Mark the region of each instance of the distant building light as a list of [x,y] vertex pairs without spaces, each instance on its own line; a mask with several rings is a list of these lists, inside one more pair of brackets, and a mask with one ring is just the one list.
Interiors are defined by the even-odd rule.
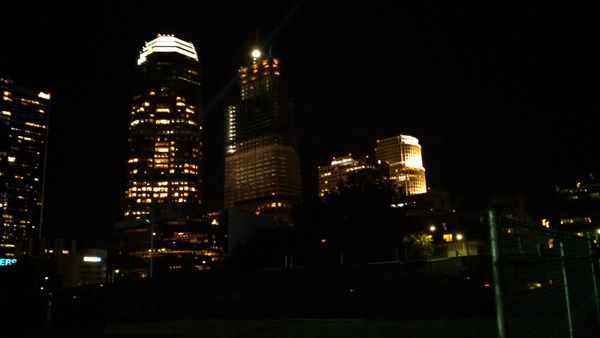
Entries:
[[542,227],[549,228],[550,228],[550,221],[547,219],[542,219],[541,221]]
[[39,92],[38,97],[45,99],[50,100],[51,96],[50,93]]
[[83,261],[86,262],[100,263],[102,260],[102,258],[101,257],[91,256],[85,256],[84,258],[83,256]]

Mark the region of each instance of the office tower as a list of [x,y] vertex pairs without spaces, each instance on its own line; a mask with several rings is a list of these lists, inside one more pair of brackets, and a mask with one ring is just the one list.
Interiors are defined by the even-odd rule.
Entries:
[[225,207],[239,207],[267,217],[276,225],[292,225],[291,211],[293,207],[301,198],[300,169],[296,138],[293,106],[290,100],[286,97],[281,78],[280,60],[273,57],[264,57],[256,49],[252,54],[252,62],[247,66],[241,67],[239,71],[239,100],[226,108],[225,157]]
[[600,234],[600,181],[590,174],[578,180],[573,185],[566,187],[556,187],[555,196],[555,202],[553,210],[555,214],[552,220],[545,220],[542,225],[549,227],[550,226],[573,232],[583,233],[588,232],[592,232]]
[[201,102],[200,67],[195,47],[190,43],[169,35],[158,35],[155,39],[145,44],[137,62],[138,77],[130,113],[130,122],[128,138],[128,153],[125,221],[116,227],[123,231],[119,237],[120,269],[139,277],[152,277],[152,268],[176,270],[197,267],[193,262],[202,262],[203,244],[212,245],[201,230],[197,222],[201,201],[202,119],[200,108]]
[[138,219],[149,215],[154,211],[163,210],[180,205],[199,205],[201,201],[200,191],[201,179],[200,165],[202,158],[202,123],[200,109],[200,71],[197,53],[193,45],[170,35],[158,35],[157,38],[145,44],[138,60],[138,80],[131,110],[128,143],[128,166],[126,198],[127,204],[125,215],[126,219]]
[[422,164],[421,147],[417,138],[406,135],[399,135],[377,141],[376,154],[377,159],[387,163],[389,166],[389,178],[395,180],[401,192],[408,196],[427,192],[425,173],[425,169]]
[[49,119],[50,101],[50,94],[19,86],[10,80],[0,78],[0,225],[0,256],[14,256],[16,242],[22,239],[36,238],[41,235],[41,225],[42,219],[44,174]]
[[319,195],[322,197],[329,193],[338,191],[339,184],[346,183],[350,175],[371,170],[380,171],[385,176],[387,176],[387,166],[372,160],[368,156],[357,159],[352,158],[351,154],[346,155],[348,156],[333,157],[330,165],[318,166],[319,184]]

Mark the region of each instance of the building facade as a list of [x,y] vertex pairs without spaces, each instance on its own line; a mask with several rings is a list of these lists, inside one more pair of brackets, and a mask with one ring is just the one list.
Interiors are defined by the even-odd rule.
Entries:
[[285,95],[281,82],[280,60],[272,57],[261,57],[260,52],[254,50],[252,63],[239,69],[239,100],[226,108],[225,128],[225,207],[239,207],[270,218],[276,225],[292,225],[291,211],[293,207],[301,198],[300,166],[296,139],[293,104]]
[[23,239],[40,237],[42,219],[44,172],[49,121],[50,101],[50,94],[43,92],[19,86],[10,80],[0,78],[0,234],[0,256],[14,256],[16,242]]
[[201,165],[203,155],[200,69],[198,57],[194,45],[170,35],[158,35],[155,39],[145,44],[137,61],[138,77],[132,104],[128,137],[128,153],[125,221],[120,224],[119,246],[120,260],[124,271],[133,272],[141,277],[151,276],[148,261],[156,259],[165,263],[165,267],[157,263],[157,269],[180,268],[183,261],[198,259],[202,252],[199,229],[191,225],[190,216],[200,214],[202,174]]
[[389,177],[396,182],[401,191],[408,196],[425,193],[427,192],[425,169],[422,162],[421,147],[417,138],[406,135],[399,135],[393,137],[377,140],[376,153],[376,159],[387,163],[389,167]]
[[128,138],[128,164],[125,219],[139,219],[151,214],[152,210],[161,209],[179,205],[199,205],[201,201],[200,191],[201,179],[200,165],[202,158],[202,122],[200,108],[200,71],[197,53],[193,45],[170,35],[159,35],[157,38],[145,44],[138,60],[138,80],[130,114],[130,122]]
[[346,156],[333,157],[330,165],[318,166],[319,186],[319,196],[324,197],[326,194],[338,191],[339,184],[346,182],[349,176],[353,174],[368,170],[382,170],[387,167],[381,165],[381,164],[371,160],[368,156],[357,159],[352,158],[351,153]]
[[572,185],[567,187],[556,187],[555,204],[556,216],[549,220],[544,220],[548,223],[542,225],[555,227],[564,230],[579,233],[592,232],[600,234],[600,181],[591,174],[586,177],[580,179]]

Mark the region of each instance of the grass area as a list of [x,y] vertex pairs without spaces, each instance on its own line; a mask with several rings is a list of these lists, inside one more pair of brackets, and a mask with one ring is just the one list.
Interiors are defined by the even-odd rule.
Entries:
[[48,337],[171,337],[247,338],[281,337],[292,338],[336,338],[340,337],[381,338],[389,337],[400,338],[426,338],[433,337],[438,338],[475,337],[480,338],[495,337],[495,321],[479,319],[449,320],[403,321],[388,321],[317,319],[292,319],[290,320],[189,320],[135,323],[102,327],[67,329],[56,329],[49,332]]

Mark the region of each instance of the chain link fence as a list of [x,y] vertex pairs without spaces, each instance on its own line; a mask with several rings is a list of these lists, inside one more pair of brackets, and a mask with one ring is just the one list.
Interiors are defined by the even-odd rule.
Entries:
[[489,211],[488,216],[489,220],[497,320],[497,330],[499,338],[552,337],[597,337],[600,332],[600,307],[598,295],[598,269],[597,240],[590,234],[582,234],[568,233],[516,221],[500,215],[494,211]]

